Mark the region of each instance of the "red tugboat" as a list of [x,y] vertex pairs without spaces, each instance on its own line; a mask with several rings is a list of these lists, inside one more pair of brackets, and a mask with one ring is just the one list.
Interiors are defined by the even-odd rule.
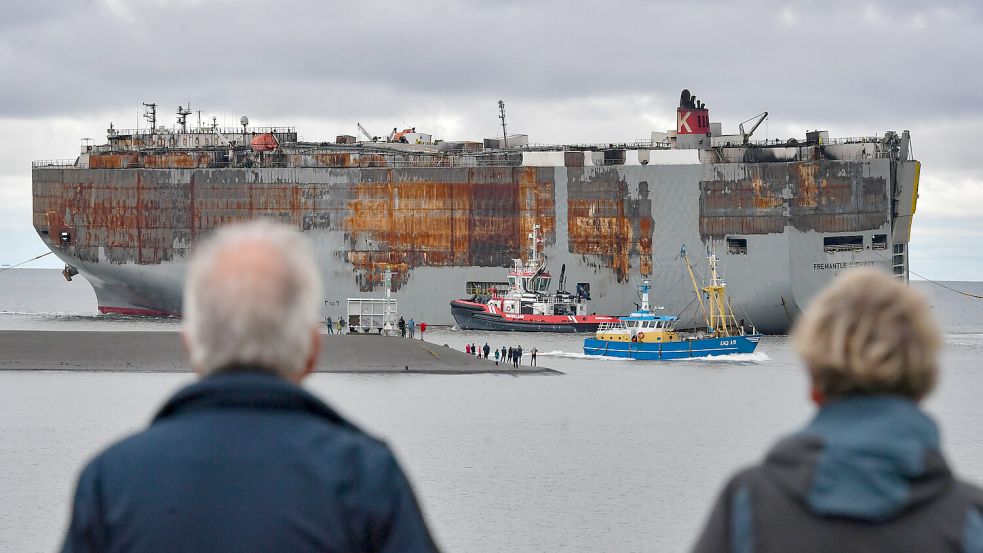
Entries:
[[513,259],[513,268],[509,271],[507,288],[503,290],[493,290],[490,296],[477,295],[469,299],[451,300],[451,312],[461,330],[525,331],[530,332],[595,332],[601,323],[614,323],[618,321],[618,317],[586,314],[586,303],[589,299],[589,289],[579,289],[575,295],[565,291],[565,265],[562,269],[556,293],[549,293],[552,276],[546,270],[545,259],[540,256],[537,249],[539,225],[534,225],[531,238],[530,258],[525,264],[519,259]]

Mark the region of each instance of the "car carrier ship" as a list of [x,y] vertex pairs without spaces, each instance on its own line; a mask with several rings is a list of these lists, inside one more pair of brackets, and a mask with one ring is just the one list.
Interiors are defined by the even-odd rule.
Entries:
[[[85,144],[76,160],[35,161],[32,172],[34,227],[48,247],[66,264],[65,276],[81,273],[95,289],[100,312],[179,316],[186,262],[195,242],[223,223],[259,217],[272,218],[303,232],[313,244],[324,285],[326,314],[344,298],[377,295],[388,269],[403,314],[433,324],[452,324],[448,302],[503,287],[502,271],[521,255],[534,224],[541,226],[542,252],[552,267],[565,266],[570,284],[591,294],[591,310],[606,314],[630,313],[637,305],[637,279],[650,278],[653,301],[682,314],[694,295],[682,277],[668,270],[680,247],[713,249],[726,273],[733,306],[766,333],[783,333],[817,291],[841,270],[870,264],[907,280],[910,226],[916,203],[920,164],[911,157],[908,132],[832,140],[826,131],[811,131],[796,139],[755,141],[751,136],[767,113],[741,124],[737,134],[722,134],[721,123],[711,122],[708,107],[684,89],[677,110],[677,128],[626,144],[532,146],[520,135],[479,142],[438,142],[413,128],[391,133],[388,138],[339,136],[335,143],[299,141],[294,127],[250,128],[244,116],[240,129],[188,123],[189,108],[181,106],[174,128],[156,126],[156,106],[149,103],[148,128],[135,130],[109,128],[105,145]],[[695,312],[677,326],[699,323]]]

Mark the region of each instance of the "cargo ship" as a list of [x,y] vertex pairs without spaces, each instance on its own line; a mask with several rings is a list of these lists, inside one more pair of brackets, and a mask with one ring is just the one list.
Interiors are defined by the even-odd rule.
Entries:
[[[830,138],[827,131],[809,131],[797,138],[756,140],[751,136],[767,114],[752,118],[752,128],[724,135],[721,124],[711,121],[708,107],[684,89],[676,112],[677,128],[638,141],[593,145],[531,145],[521,134],[482,141],[440,142],[412,127],[383,138],[340,136],[333,142],[300,141],[293,127],[252,128],[244,116],[239,128],[188,124],[189,108],[179,107],[176,126],[161,129],[156,123],[156,105],[147,103],[149,127],[132,130],[108,129],[105,144],[84,144],[76,159],[35,161],[32,168],[33,224],[41,239],[65,264],[66,277],[81,273],[95,290],[100,312],[140,315],[180,315],[183,280],[189,253],[196,242],[221,224],[258,217],[274,218],[304,233],[312,242],[324,284],[326,315],[344,298],[377,296],[387,269],[403,315],[433,324],[452,324],[448,302],[502,287],[502,270],[520,256],[534,224],[542,227],[543,253],[552,266],[565,266],[570,283],[590,289],[593,311],[608,314],[629,313],[638,303],[636,278],[652,278],[654,298],[680,313],[693,296],[669,270],[680,247],[713,247],[727,276],[733,304],[766,333],[784,333],[812,296],[838,272],[856,266],[876,266],[904,280],[908,275],[908,240],[916,203],[920,165],[911,155],[909,133],[888,131],[878,137]],[[700,325],[696,317],[679,320],[677,326]]]

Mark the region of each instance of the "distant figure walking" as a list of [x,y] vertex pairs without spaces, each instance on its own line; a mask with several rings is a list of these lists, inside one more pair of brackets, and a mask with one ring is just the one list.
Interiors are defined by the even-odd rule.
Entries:
[[531,350],[531,355],[530,366],[537,366],[537,349],[538,348],[534,347]]
[[465,347],[465,351],[467,354],[471,354],[472,352],[470,343],[466,343]]
[[424,334],[427,328],[427,323],[423,322],[420,323],[421,340],[424,340]]
[[200,380],[181,389],[164,404],[148,428],[107,448],[80,472],[63,552],[130,552],[180,551],[186,553],[234,551],[239,553],[349,551],[437,551],[409,483],[388,446],[366,434],[299,385],[316,368],[322,335],[319,331],[320,278],[309,243],[297,232],[273,223],[258,221],[224,227],[196,247],[185,280],[183,334],[191,365]]
[[338,333],[339,334],[344,334],[345,328],[344,321],[344,317],[340,316],[339,317],[337,321]]
[[695,553],[734,551],[762,553],[881,552],[911,551],[952,552],[983,551],[983,490],[955,479],[943,456],[937,424],[918,405],[936,384],[941,336],[926,299],[900,281],[872,268],[846,272],[815,298],[793,329],[792,342],[805,363],[811,386],[811,398],[818,408],[815,417],[806,427],[778,442],[759,465],[743,470],[727,483],[694,548]]
[[498,366],[500,358],[500,350],[496,349],[494,355],[495,361],[495,365]]
[[501,357],[503,362],[506,362],[507,356],[507,351],[505,346],[504,345],[501,349]]
[[473,342],[471,345],[471,349],[472,353],[476,356],[479,356],[479,353],[477,348]]
[[508,353],[507,358],[509,364],[514,364],[514,348],[510,346],[508,349]]
[[416,325],[415,321],[411,318],[408,322],[409,339],[413,339],[415,337]]
[[333,334],[334,332],[334,326],[332,318],[329,315],[325,320],[325,324],[327,332],[327,334]]
[[406,323],[403,317],[401,315],[400,317],[397,324],[401,337],[405,338],[406,336]]
[[490,352],[490,347],[486,341],[482,349],[485,360],[486,358],[487,360]]

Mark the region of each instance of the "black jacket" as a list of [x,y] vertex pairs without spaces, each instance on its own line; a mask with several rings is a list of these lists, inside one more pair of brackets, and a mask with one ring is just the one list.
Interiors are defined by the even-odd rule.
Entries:
[[89,463],[79,478],[72,519],[64,544],[64,552],[216,552],[329,551],[430,552],[436,550],[410,486],[388,447],[360,431],[312,395],[278,377],[254,372],[234,372],[209,377],[178,392],[160,411],[148,429],[112,446]]
[[777,443],[761,465],[741,472],[728,483],[693,551],[697,552],[770,553],[931,552],[983,553],[983,491],[954,479],[940,451],[938,428],[913,402],[893,396],[863,396],[830,401],[822,407],[814,420],[802,431]]

